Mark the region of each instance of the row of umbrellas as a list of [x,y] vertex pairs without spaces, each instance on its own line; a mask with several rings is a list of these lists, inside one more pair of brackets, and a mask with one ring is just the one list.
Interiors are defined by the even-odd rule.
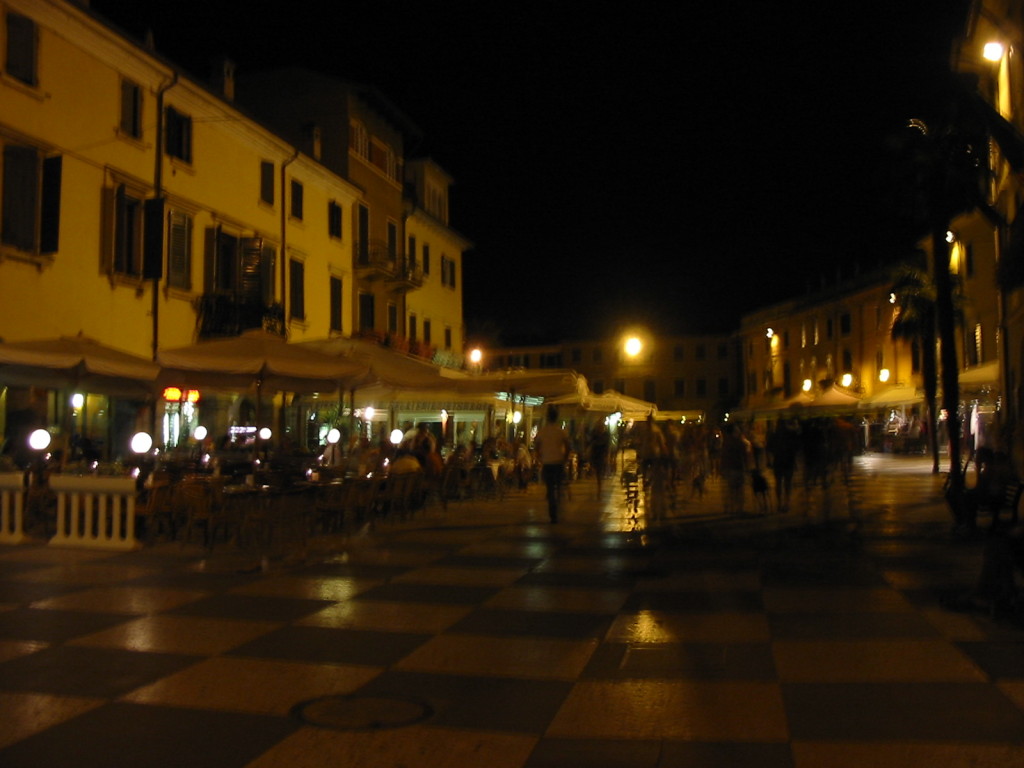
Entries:
[[474,374],[442,368],[359,340],[338,338],[314,342],[288,343],[282,338],[257,329],[236,337],[213,340],[159,352],[156,362],[107,346],[83,335],[0,344],[0,383],[18,386],[40,386],[48,388],[78,388],[120,396],[146,396],[163,384],[240,391],[330,392],[374,386],[396,391],[403,390],[450,392],[465,395],[515,391],[542,397],[584,397],[587,393],[586,379],[570,371],[515,371]]

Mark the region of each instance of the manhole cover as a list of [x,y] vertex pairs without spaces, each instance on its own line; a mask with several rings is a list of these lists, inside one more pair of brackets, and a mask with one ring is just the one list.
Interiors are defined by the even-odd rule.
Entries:
[[434,712],[426,703],[410,698],[383,696],[327,696],[298,704],[292,710],[293,714],[304,723],[313,726],[338,730],[371,730],[403,727],[425,720]]

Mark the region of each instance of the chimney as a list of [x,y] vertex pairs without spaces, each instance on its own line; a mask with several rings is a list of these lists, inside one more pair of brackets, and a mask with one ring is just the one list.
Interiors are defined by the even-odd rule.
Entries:
[[309,153],[315,160],[320,161],[322,153],[322,138],[321,129],[319,125],[315,123],[309,123],[304,126]]
[[224,98],[227,102],[233,102],[235,97],[235,72],[236,66],[234,61],[225,56],[221,56],[213,60],[212,71],[212,85],[215,91]]

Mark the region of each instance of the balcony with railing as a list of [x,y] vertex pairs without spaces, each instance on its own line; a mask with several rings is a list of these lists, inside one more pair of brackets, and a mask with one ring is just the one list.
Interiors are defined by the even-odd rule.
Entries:
[[367,280],[389,279],[393,277],[396,271],[399,258],[396,250],[385,241],[370,240],[368,241],[356,241],[355,246],[355,252],[356,272],[358,277]]
[[200,339],[207,339],[237,336],[247,330],[262,329],[274,334],[284,336],[285,328],[283,308],[281,304],[266,305],[260,297],[245,296],[228,293],[209,293],[203,295],[196,300],[198,335]]
[[389,287],[396,292],[405,292],[422,287],[424,279],[422,268],[416,263],[404,258],[400,258],[396,263],[396,268],[393,275],[388,278]]

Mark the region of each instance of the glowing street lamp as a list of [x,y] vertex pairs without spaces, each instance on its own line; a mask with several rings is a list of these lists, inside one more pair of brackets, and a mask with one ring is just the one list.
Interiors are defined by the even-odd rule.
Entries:
[[848,388],[850,387],[853,381],[853,377],[851,373],[844,373],[841,379],[842,386]]
[[29,435],[28,442],[30,448],[36,451],[44,451],[49,447],[51,440],[51,436],[48,430],[44,429],[36,429]]
[[631,358],[635,358],[639,355],[643,348],[643,344],[639,337],[635,336],[629,336],[624,343],[624,350],[627,356]]
[[992,62],[999,62],[1003,57],[1005,49],[1002,43],[995,41],[990,41],[984,45],[982,54],[985,59]]

